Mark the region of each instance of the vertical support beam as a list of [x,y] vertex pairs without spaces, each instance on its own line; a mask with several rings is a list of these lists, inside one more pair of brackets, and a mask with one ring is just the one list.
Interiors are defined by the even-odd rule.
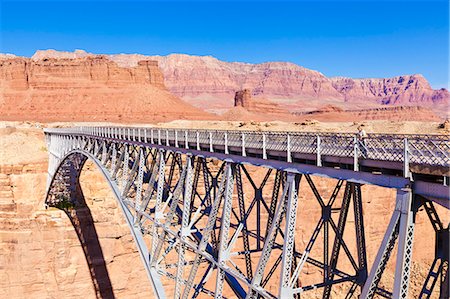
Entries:
[[[154,217],[156,223],[159,223],[163,217],[162,208],[162,201],[164,188],[165,178],[165,152],[161,150],[158,152],[159,158],[159,164],[157,187],[157,192],[155,204],[155,212]],[[152,235],[151,258],[153,259],[154,254],[158,241],[158,230],[155,224],[153,227]]]
[[128,145],[125,144],[124,147],[124,156],[122,172],[122,179],[121,181],[122,193],[125,188],[127,183],[129,166],[129,152]]
[[112,154],[110,170],[110,175],[112,179],[114,179],[113,178],[112,174],[116,166],[117,156],[117,152],[116,145],[115,143],[111,143],[112,149]]
[[410,189],[397,190],[397,197],[401,202],[401,212],[399,230],[399,239],[397,256],[396,265],[393,298],[408,298],[408,291],[412,253],[414,230],[414,213],[411,209],[412,201],[412,193]]
[[166,132],[165,136],[166,140],[166,146],[170,146],[169,139],[169,133],[167,128],[165,131]]
[[161,131],[162,130],[158,129],[158,145],[162,145],[161,140]]
[[136,184],[137,188],[136,187],[135,206],[135,210],[136,212],[134,220],[134,225],[137,226],[138,224],[139,215],[142,196],[143,176],[145,164],[144,161],[145,156],[143,148],[139,148],[139,164],[137,180]]
[[357,245],[358,261],[358,283],[362,288],[368,276],[367,264],[366,247],[364,226],[363,215],[362,195],[361,190],[361,185],[356,183],[352,183],[354,187],[353,190],[353,202],[355,223],[356,241]]
[[179,148],[177,147],[179,147],[178,144],[178,131],[176,130],[174,131],[175,137],[175,147]]
[[102,156],[101,163],[104,164],[106,163],[107,156],[106,141],[103,141],[102,144]]
[[397,189],[396,206],[389,223],[385,234],[371,269],[367,280],[362,290],[360,297],[362,299],[371,299],[375,294],[378,284],[385,269],[388,261],[393,250],[398,234],[399,222],[403,205],[403,202],[405,195],[404,191]]
[[[229,230],[230,226],[232,203],[232,195],[234,187],[234,182],[233,171],[232,167],[225,168],[225,175],[226,183],[225,188],[223,209],[222,216],[219,244],[218,261],[219,265],[224,266],[229,258],[228,243]],[[222,269],[218,268],[215,293],[215,299],[222,298],[223,287],[225,275],[225,273]]]
[[188,149],[189,149],[188,135],[188,131],[186,130],[184,131],[185,143],[185,148]]
[[[181,241],[185,241],[186,238],[190,235],[189,226],[189,218],[191,210],[190,207],[190,203],[192,191],[193,176],[192,165],[192,158],[189,154],[186,159],[186,166],[187,176],[184,185],[183,207],[182,214],[181,226],[180,237]],[[185,257],[184,259],[185,251],[185,246],[183,242],[179,242],[178,247],[178,259],[176,279],[175,292],[174,298],[177,299],[181,297],[181,287],[183,279],[184,271]]]
[[298,195],[295,184],[295,175],[290,173],[289,172],[287,182],[288,186],[286,187],[289,189],[286,210],[286,224],[284,234],[284,243],[282,255],[281,274],[280,281],[279,298],[291,298],[293,294],[293,290],[290,286],[292,263],[295,258],[293,254],[294,242],[297,213],[298,201]]

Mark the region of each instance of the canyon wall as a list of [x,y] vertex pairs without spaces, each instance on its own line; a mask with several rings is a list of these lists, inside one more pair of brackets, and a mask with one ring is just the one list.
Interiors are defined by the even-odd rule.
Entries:
[[[221,61],[211,56],[195,56],[180,54],[173,54],[166,56],[149,56],[158,62],[164,74],[166,84],[173,93],[182,97],[194,97],[204,94],[226,96],[232,95],[238,89],[247,88],[251,89],[254,95],[264,95],[270,98],[321,98],[340,99],[346,101],[368,101],[380,104],[426,104],[448,102],[449,94],[446,89],[433,90],[426,79],[420,74],[407,75],[390,78],[366,79],[355,79],[343,77],[329,78],[317,71],[311,70],[289,62],[270,62],[258,64],[253,64]],[[112,60],[122,65],[135,65],[138,61],[148,57],[143,55],[130,55],[123,54],[107,56]],[[45,56],[42,52],[40,55]]]
[[[101,56],[117,63],[120,67],[128,68],[137,67],[142,60],[152,60],[157,61],[164,77],[164,83],[173,94],[182,98],[187,102],[195,106],[208,111],[221,113],[233,106],[233,98],[235,91],[243,89],[250,89],[253,96],[261,97],[278,104],[289,111],[302,112],[315,110],[327,104],[331,104],[346,109],[355,109],[376,108],[386,105],[419,106],[432,108],[443,117],[448,116],[449,92],[445,89],[433,90],[426,79],[421,74],[404,75],[391,78],[365,79],[355,79],[343,77],[329,78],[317,71],[305,68],[289,62],[269,62],[257,64],[234,62],[224,62],[210,56],[197,56],[181,54],[173,54],[165,56],[147,56],[139,54],[117,54]],[[52,50],[39,51],[32,57],[33,61],[40,61],[51,58],[76,59],[98,56],[79,50],[72,52],[60,52]]]

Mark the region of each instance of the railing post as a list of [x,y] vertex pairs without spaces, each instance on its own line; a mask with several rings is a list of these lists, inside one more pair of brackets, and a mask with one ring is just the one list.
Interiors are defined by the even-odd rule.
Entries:
[[147,137],[147,129],[144,129],[144,142],[147,143],[148,142]]
[[242,156],[244,156],[245,158],[246,154],[245,139],[245,134],[243,133],[241,133],[241,138],[242,152]]
[[410,177],[409,162],[409,148],[408,139],[406,138],[404,138],[403,147],[404,152],[403,153],[403,173],[405,178],[409,178]]
[[359,171],[358,153],[359,151],[358,140],[357,136],[354,136],[354,148],[353,153],[354,171]]
[[154,136],[153,129],[151,129],[150,134],[151,134],[150,139],[150,143],[152,143],[153,145],[154,141]]
[[316,165],[320,167],[321,165],[322,167],[321,154],[321,140],[320,135],[317,135],[316,146]]
[[200,150],[200,144],[199,137],[199,133],[200,132],[196,131],[196,142],[197,150]]
[[158,145],[159,145],[163,144],[161,142],[161,131],[162,130],[158,129]]
[[212,141],[213,143],[212,138],[212,132],[209,132],[209,142],[210,152],[213,152],[213,145]]
[[185,137],[185,148],[188,149],[189,149],[188,138],[188,131],[186,130],[184,131],[185,135],[184,133]]
[[178,131],[176,130],[174,131],[175,137],[175,147],[179,148],[177,147],[179,147],[178,144]]
[[290,136],[291,135],[287,134],[287,162],[292,162],[291,147],[291,143]]
[[224,142],[225,150],[225,154],[229,154],[228,149],[228,136],[226,131],[224,134]]
[[263,133],[262,135],[263,141],[263,147],[262,145],[263,149],[262,147],[263,151],[263,159],[267,159],[266,142],[266,134]]
[[166,146],[170,146],[169,139],[169,133],[167,128],[166,130]]

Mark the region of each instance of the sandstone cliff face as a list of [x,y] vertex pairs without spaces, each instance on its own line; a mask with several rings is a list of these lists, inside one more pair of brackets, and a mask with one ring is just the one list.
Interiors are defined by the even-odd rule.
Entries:
[[449,93],[445,89],[433,90],[425,78],[421,75],[411,75],[407,76],[401,76],[384,79],[362,79],[340,78],[332,78],[333,87],[343,95],[345,100],[353,100],[358,98],[363,99],[376,99],[379,103],[388,105],[409,104],[429,105],[435,103],[448,102]]
[[119,120],[127,122],[165,120],[183,118],[195,118],[208,117],[205,113],[189,105],[170,93],[165,87],[163,76],[156,61],[148,60],[141,60],[134,67],[124,68],[103,56],[87,56],[79,58],[51,58],[45,57],[41,59],[34,57],[33,59],[9,57],[0,59],[0,118],[7,120],[32,120],[51,121],[78,120],[83,121],[96,120]]
[[290,97],[300,95],[307,97],[318,97],[322,96],[333,97],[340,97],[339,93],[335,90],[328,79],[322,74],[316,71],[310,70],[291,63],[273,62],[258,64],[236,63],[238,62],[228,63],[209,56],[192,56],[180,54],[174,54],[166,56],[154,56],[150,58],[158,61],[163,72],[167,86],[173,93],[182,97],[193,97],[204,94],[209,94],[221,96],[230,96],[237,90],[250,87],[255,95],[264,95],[272,97]]
[[[388,105],[403,105],[407,104],[428,105],[449,102],[449,93],[446,89],[433,90],[425,78],[421,75],[410,75],[391,78],[372,79],[328,78],[319,72],[307,69],[291,63],[279,62],[271,62],[259,64],[231,63],[224,62],[208,56],[202,57],[176,54],[165,56],[152,56],[151,58],[158,61],[164,74],[166,86],[175,94],[188,100],[195,97],[203,96],[230,97],[234,91],[243,88],[252,89],[255,95],[263,95],[271,99],[288,98],[298,98],[306,100],[317,99],[335,99],[345,102],[364,102]],[[125,56],[121,55],[121,61],[125,62]],[[118,57],[109,57],[114,60]],[[130,60],[139,58],[135,56]]]
[[75,59],[46,59],[35,61],[21,58],[5,59],[0,61],[0,80],[2,80],[4,87],[16,90],[25,90],[29,89],[38,90],[78,89],[91,88],[95,88],[103,84],[110,87],[115,87],[128,86],[132,84],[146,84],[165,89],[164,80],[156,61],[140,61],[136,67],[132,68],[121,68],[103,56]]

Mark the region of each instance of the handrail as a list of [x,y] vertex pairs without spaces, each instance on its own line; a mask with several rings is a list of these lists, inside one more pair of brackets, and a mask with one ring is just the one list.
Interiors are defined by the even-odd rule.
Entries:
[[310,154],[317,158],[317,166],[321,166],[323,157],[330,156],[353,158],[354,170],[358,170],[358,164],[361,159],[385,161],[402,163],[405,177],[410,177],[409,168],[411,163],[431,166],[450,167],[450,137],[446,135],[420,134],[368,134],[364,141],[358,140],[357,135],[353,133],[310,132],[284,132],[237,130],[173,129],[169,128],[137,127],[73,127],[69,128],[46,128],[44,133],[51,134],[76,135],[88,135],[133,141],[137,141],[181,148],[188,148],[200,150],[203,144],[203,150],[214,151],[219,148],[227,153],[233,149],[235,153],[237,148],[243,157],[251,150],[259,150],[265,160],[272,152],[285,152],[287,161],[291,162],[294,156],[300,154]]

